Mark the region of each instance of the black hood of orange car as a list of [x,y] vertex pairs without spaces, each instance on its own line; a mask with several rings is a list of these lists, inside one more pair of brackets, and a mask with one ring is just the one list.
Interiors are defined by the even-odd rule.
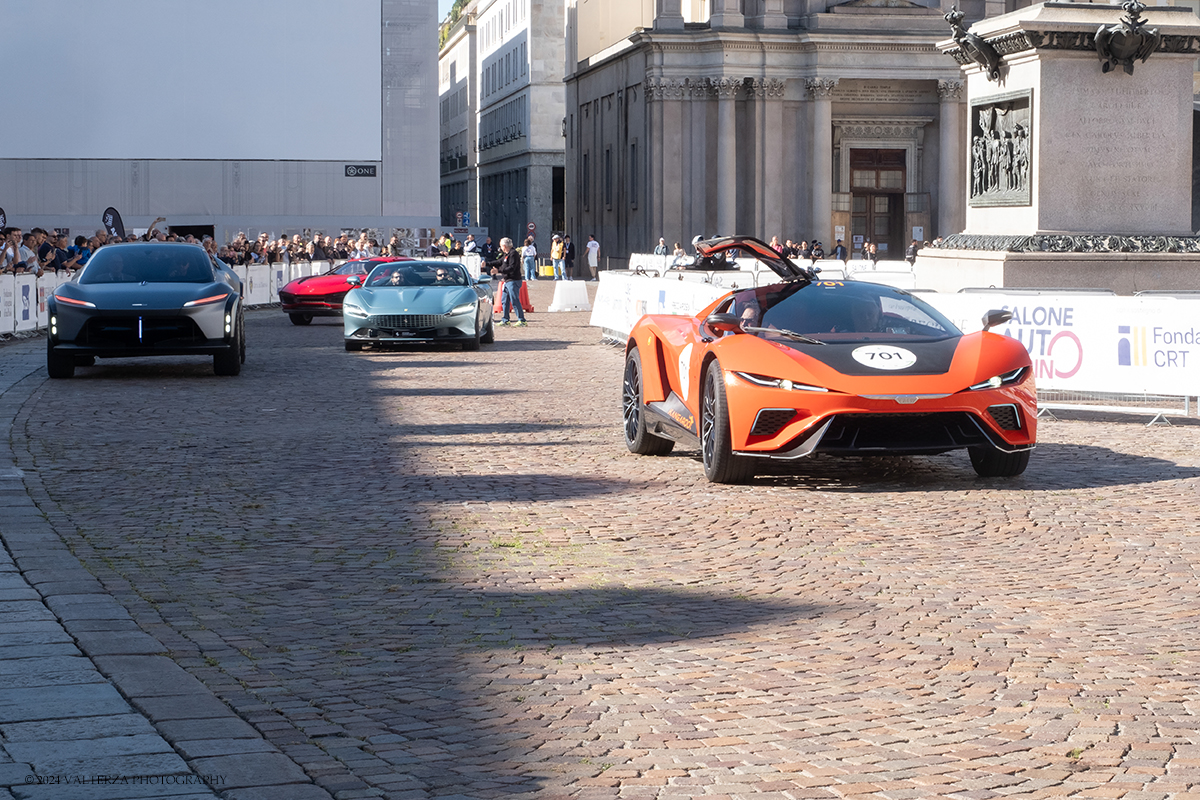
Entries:
[[[962,336],[954,336],[939,340],[915,342],[899,340],[887,340],[844,342],[833,342],[823,346],[806,344],[781,337],[772,341],[795,350],[824,364],[844,375],[854,376],[921,375],[939,375],[948,372]],[[857,349],[872,345],[883,345],[909,350],[917,358],[912,366],[902,369],[885,370],[870,367],[855,359],[854,354]]]

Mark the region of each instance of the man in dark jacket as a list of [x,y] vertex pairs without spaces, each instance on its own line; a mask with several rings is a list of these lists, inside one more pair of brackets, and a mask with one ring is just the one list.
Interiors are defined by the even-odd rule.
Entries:
[[569,280],[573,280],[577,277],[575,273],[575,262],[576,252],[575,247],[571,241],[571,236],[564,236],[563,257],[565,269],[565,274]]
[[520,300],[520,293],[523,283],[523,275],[521,257],[510,238],[506,237],[500,240],[501,257],[496,260],[488,262],[491,274],[498,275],[504,281],[502,289],[502,304],[503,316],[500,325],[508,325],[510,321],[510,310],[515,307],[517,315],[516,326],[527,326]]

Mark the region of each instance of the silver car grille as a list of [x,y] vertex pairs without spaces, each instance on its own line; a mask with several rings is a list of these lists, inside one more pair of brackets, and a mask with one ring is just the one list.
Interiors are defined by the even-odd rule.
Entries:
[[443,323],[444,315],[375,315],[368,318],[365,326],[373,328],[392,329],[418,329],[439,327]]

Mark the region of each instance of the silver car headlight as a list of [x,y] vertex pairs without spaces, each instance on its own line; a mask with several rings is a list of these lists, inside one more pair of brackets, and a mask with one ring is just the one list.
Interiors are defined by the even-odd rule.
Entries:
[[828,388],[797,383],[787,379],[777,379],[750,373],[734,371],[735,375],[752,384],[769,388],[778,388],[791,391],[828,392]]
[[474,302],[469,302],[455,307],[448,312],[448,316],[456,316],[474,312],[476,306]]
[[1007,373],[995,376],[983,382],[967,387],[971,391],[999,388],[1000,386],[1018,383],[1023,379],[1028,368],[1022,367]]
[[343,313],[348,316],[359,318],[367,318],[369,315],[364,309],[359,306],[352,303],[343,303]]

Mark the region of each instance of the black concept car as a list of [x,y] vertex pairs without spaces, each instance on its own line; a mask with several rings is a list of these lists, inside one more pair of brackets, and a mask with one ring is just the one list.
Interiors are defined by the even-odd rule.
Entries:
[[244,310],[240,282],[235,274],[198,245],[179,243],[128,243],[105,246],[96,252],[73,280],[58,286],[48,300],[49,328],[47,366],[51,378],[72,378],[76,367],[93,365],[96,358],[197,355],[212,356],[217,375],[238,375],[245,358]]

